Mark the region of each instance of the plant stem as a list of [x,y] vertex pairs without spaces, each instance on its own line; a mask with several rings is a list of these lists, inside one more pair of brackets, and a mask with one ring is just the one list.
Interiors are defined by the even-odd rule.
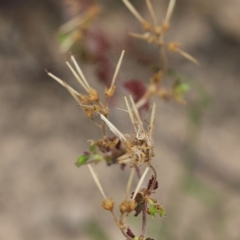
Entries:
[[141,173],[139,168],[136,164],[135,167],[136,173],[139,179],[141,178]]
[[147,220],[147,203],[145,200],[142,207],[142,227],[141,236],[144,238],[146,234]]

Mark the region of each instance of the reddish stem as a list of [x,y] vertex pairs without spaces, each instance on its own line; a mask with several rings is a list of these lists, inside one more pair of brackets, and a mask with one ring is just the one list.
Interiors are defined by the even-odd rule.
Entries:
[[140,180],[141,177],[141,173],[139,167],[136,165],[135,164],[135,169],[138,177]]
[[142,229],[141,236],[144,238],[146,234],[147,220],[147,203],[145,200],[142,207]]

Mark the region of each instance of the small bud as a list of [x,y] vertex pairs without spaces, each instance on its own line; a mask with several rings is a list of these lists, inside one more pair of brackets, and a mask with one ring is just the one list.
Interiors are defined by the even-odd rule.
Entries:
[[85,113],[87,117],[92,118],[93,118],[94,112],[93,110],[88,108],[84,108]]
[[168,50],[173,51],[174,52],[175,50],[176,52],[179,47],[181,45],[178,43],[171,42],[173,43],[169,43],[168,46]]
[[105,94],[107,99],[113,96],[114,92],[115,92],[116,86],[114,85],[112,86],[108,89],[105,89]]
[[143,23],[142,21],[142,26],[144,29],[144,30],[148,32],[152,30],[152,28],[150,24],[150,23],[145,20],[144,21]]
[[98,101],[99,99],[99,97],[97,91],[94,89],[90,88],[89,91],[90,98],[88,98],[92,101]]
[[126,200],[124,201],[120,204],[119,209],[121,213],[125,213],[127,211],[128,207],[128,201]]
[[79,96],[78,97],[82,104],[89,104],[89,100],[88,99],[85,95],[79,94]]
[[134,209],[135,211],[135,209],[137,205],[137,204],[134,200],[130,200],[129,203],[128,208],[128,212],[132,212]]
[[164,22],[162,25],[162,32],[167,32],[169,30],[170,26],[168,22]]
[[102,207],[106,210],[112,211],[114,206],[114,202],[112,198],[108,199],[104,199],[102,203]]
[[129,213],[133,211],[133,209],[134,211],[137,205],[135,201],[134,200],[130,200],[130,201],[125,200],[120,204],[119,208],[121,213],[122,213],[128,212]]
[[162,71],[158,71],[151,79],[150,81],[152,81],[150,82],[156,85],[160,83],[163,78],[164,74],[164,72]]
[[87,152],[85,152],[84,155],[82,155],[78,158],[76,163],[74,164],[78,167],[79,167],[85,164],[89,159],[89,153]]

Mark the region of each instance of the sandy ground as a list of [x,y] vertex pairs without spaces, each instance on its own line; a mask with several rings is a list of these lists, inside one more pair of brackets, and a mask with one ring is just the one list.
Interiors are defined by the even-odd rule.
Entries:
[[[87,140],[99,135],[98,130],[87,119],[66,91],[46,76],[43,68],[47,67],[73,84],[74,80],[64,64],[64,56],[60,55],[54,34],[60,21],[56,20],[53,24],[48,24],[50,13],[43,8],[39,8],[36,15],[27,13],[31,12],[27,6],[18,7],[1,14],[0,61],[1,80],[0,97],[0,240],[73,240],[108,239],[92,235],[97,227],[101,227],[109,239],[119,240],[123,238],[109,215],[100,206],[102,198],[86,168],[76,168],[74,164],[77,158],[87,147]],[[223,3],[210,4],[206,1],[198,1],[194,4],[186,0],[178,4],[169,38],[184,43],[184,49],[199,59],[202,66],[198,67],[175,55],[170,55],[171,66],[183,74],[193,77],[204,88],[209,100],[208,107],[204,107],[199,131],[193,132],[189,115],[193,105],[183,106],[173,103],[164,103],[158,99],[155,136],[156,154],[154,163],[158,170],[159,182],[159,189],[156,196],[165,207],[168,215],[164,220],[151,221],[150,234],[157,239],[185,240],[190,239],[222,239],[235,240],[240,239],[239,225],[240,221],[240,114],[240,73],[239,69],[240,55],[240,28],[235,24],[240,8],[238,1],[233,1],[227,6]],[[107,167],[102,163],[95,168],[108,195],[121,200],[129,171],[121,172],[118,166]],[[109,19],[119,24],[119,28],[124,32],[123,21],[135,21],[124,8],[111,6],[111,12],[105,15],[103,21],[108,27]],[[115,110],[110,117],[122,131],[129,132],[128,118],[121,111]],[[123,64],[122,78],[132,74],[132,68]],[[94,79],[91,68],[85,65],[84,70],[89,78]],[[116,106],[123,106],[123,100],[118,94]],[[149,76],[136,66],[134,72]],[[161,14],[164,9],[164,3],[157,8]],[[138,226],[132,218],[133,227],[137,230]],[[113,49],[117,60],[119,51]],[[14,17],[17,11],[21,17]],[[98,89],[103,87],[96,82]],[[110,27],[109,32],[113,31],[114,27]]]

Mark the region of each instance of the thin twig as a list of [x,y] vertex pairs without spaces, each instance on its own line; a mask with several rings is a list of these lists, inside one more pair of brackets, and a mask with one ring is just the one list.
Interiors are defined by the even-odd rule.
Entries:
[[165,50],[162,46],[161,48],[159,48],[160,53],[161,65],[161,69],[163,73],[165,73],[167,68],[167,63],[168,65],[167,60],[165,52]]
[[130,108],[128,100],[126,96],[124,98],[127,108],[127,110],[129,114],[130,119],[134,127],[136,133],[137,129],[134,123],[134,119],[131,108]]
[[156,104],[154,101],[152,108],[151,117],[150,121],[150,125],[149,136],[152,137],[153,133],[154,126],[155,114],[156,108]]
[[172,12],[173,12],[175,6],[176,0],[170,0],[167,11],[166,16],[164,22],[168,24],[169,24],[171,16],[172,16]]
[[122,64],[122,60],[125,52],[125,50],[123,50],[120,57],[116,67],[114,75],[112,80],[111,87],[115,84],[115,81],[121,65]]
[[140,23],[144,24],[146,22],[145,20],[133,6],[128,0],[122,0],[131,13],[138,19]]
[[138,108],[137,110],[136,105],[134,101],[133,100],[132,96],[130,94],[129,98],[132,105],[132,112],[133,112],[135,117],[136,117],[137,123],[140,127],[142,132],[143,130],[144,132],[143,124],[141,119],[139,115]]
[[90,173],[91,173],[94,180],[102,195],[104,199],[108,199],[107,198],[104,192],[99,180],[98,179],[98,178],[91,165],[89,164],[88,163],[88,167],[90,171]]
[[149,167],[147,167],[141,177],[134,192],[134,194],[132,198],[133,199],[135,199],[136,196],[145,178],[148,171],[149,171]]
[[90,87],[81,69],[77,63],[74,57],[75,56],[71,56],[71,59],[74,64],[79,75],[85,84],[88,89],[90,89]]
[[127,240],[131,240],[127,234],[125,232],[122,226],[120,225],[118,220],[114,212],[112,211],[110,212],[112,213],[115,223],[116,221],[116,224],[119,228],[122,233],[127,239]]
[[146,3],[151,17],[153,22],[154,28],[155,30],[157,26],[157,20],[154,12],[153,7],[150,0],[146,0]]
[[110,130],[122,140],[127,141],[127,140],[123,134],[107,119],[104,115],[100,114],[101,119],[106,123]]
[[73,93],[77,95],[80,94],[65,82],[51,73],[46,70],[47,74],[61,85],[66,88],[67,85],[69,89],[71,89],[72,92],[75,92]]
[[129,35],[139,39],[145,40],[150,39],[148,38],[152,35],[148,32],[147,32],[143,34],[141,34],[130,32]]
[[130,190],[133,179],[134,174],[135,170],[134,168],[131,168],[131,170],[129,178],[126,189],[126,195],[125,199],[127,200]]
[[198,60],[193,57],[189,54],[182,50],[178,48],[177,50],[176,48],[176,52],[177,52],[184,57],[198,65],[199,65],[199,64]]
[[70,70],[81,85],[89,94],[88,88],[82,80],[77,73],[72,67],[67,60],[66,63]]

